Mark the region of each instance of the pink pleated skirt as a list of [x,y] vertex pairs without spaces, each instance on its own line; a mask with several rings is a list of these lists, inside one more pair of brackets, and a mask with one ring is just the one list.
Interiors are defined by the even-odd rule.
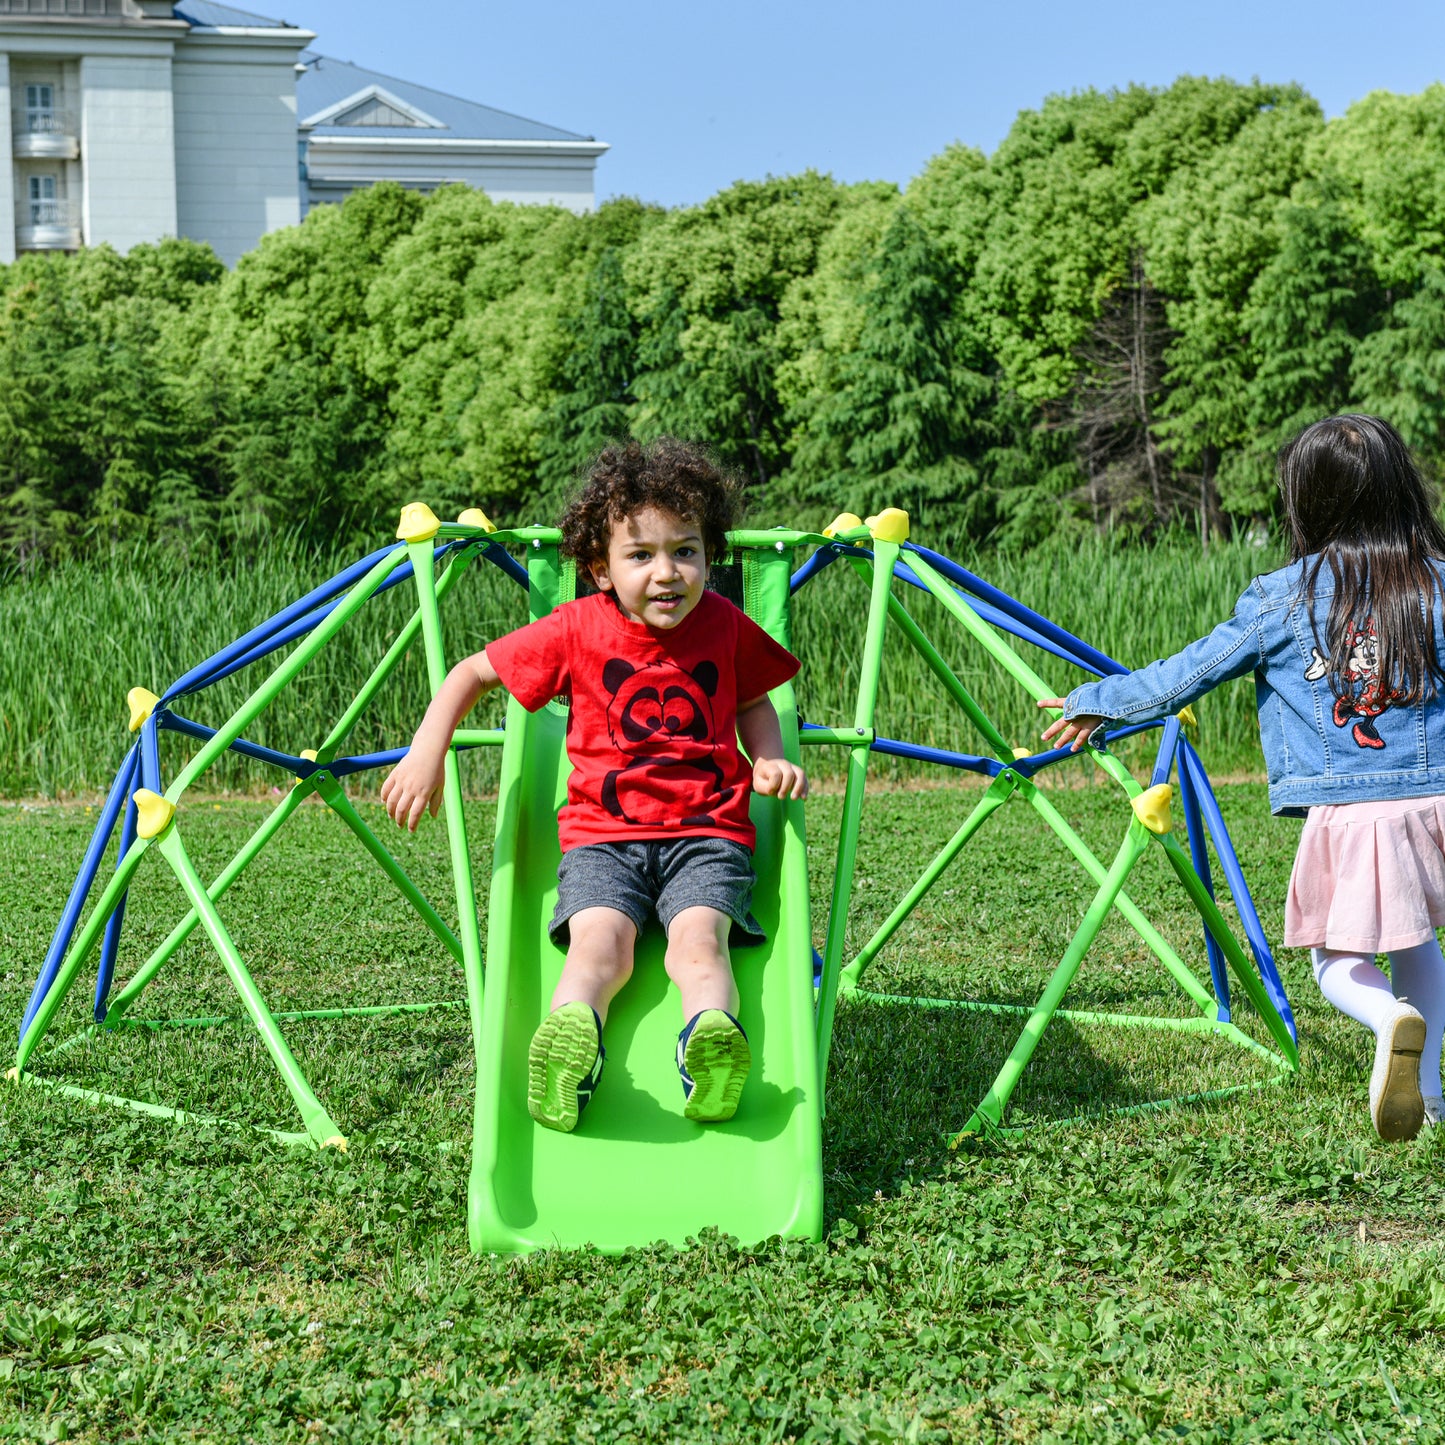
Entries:
[[1322,947],[1340,951],[1373,954],[1425,943],[1445,924],[1445,796],[1311,807],[1301,835],[1286,899],[1284,942],[1287,947]]

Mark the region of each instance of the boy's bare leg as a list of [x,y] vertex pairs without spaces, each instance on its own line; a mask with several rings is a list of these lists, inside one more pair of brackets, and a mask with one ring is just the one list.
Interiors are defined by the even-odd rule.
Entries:
[[612,1000],[632,974],[637,930],[631,918],[619,910],[603,907],[593,907],[576,912],[568,920],[570,942],[563,970],[551,1001],[552,1010],[570,1002],[578,1001],[588,1004],[604,1023]]
[[679,987],[684,1022],[706,1009],[718,1009],[737,1016],[739,997],[731,969],[728,942],[732,921],[724,912],[705,906],[697,906],[681,910],[675,915],[669,928],[665,964],[669,978]]
[[704,905],[678,912],[669,926],[665,968],[680,991],[685,1025],[678,1042],[677,1063],[684,1090],[684,1116],[699,1122],[721,1122],[733,1117],[751,1066],[750,1045],[736,1017],[740,1000],[731,969],[728,948],[731,921],[727,915]]

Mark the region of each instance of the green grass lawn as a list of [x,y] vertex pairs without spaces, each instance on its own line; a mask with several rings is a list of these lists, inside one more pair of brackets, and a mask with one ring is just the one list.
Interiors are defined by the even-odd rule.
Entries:
[[[1445,1418],[1445,1146],[1435,1135],[1388,1147],[1373,1137],[1364,1101],[1370,1038],[1319,1000],[1302,953],[1279,959],[1301,1029],[1302,1073],[1280,1086],[1251,1054],[1215,1040],[1054,1024],[1016,1094],[1009,1121],[1036,1124],[1021,1135],[946,1148],[1006,1054],[1018,1022],[996,1015],[844,1004],[838,1012],[825,1134],[826,1239],[747,1246],[710,1234],[684,1252],[656,1246],[619,1258],[551,1253],[518,1259],[470,1256],[463,1224],[473,1069],[465,1011],[285,1027],[315,1087],[352,1141],[348,1155],[289,1149],[242,1127],[173,1125],[13,1087],[0,1090],[0,1436],[27,1439],[689,1441],[1273,1438],[1363,1441],[1440,1439]],[[221,906],[274,1009],[463,996],[459,975],[322,806],[308,805]],[[867,976],[877,989],[1031,1003],[1093,889],[1024,803],[1000,813]],[[112,1037],[42,1064],[72,1082],[226,1117],[299,1127],[253,1032],[231,1028]],[[0,1017],[15,1028],[94,819],[82,808],[0,806]],[[850,943],[859,946],[978,795],[973,790],[884,791],[869,801]],[[1111,921],[1066,1002],[1081,1008],[1184,1015],[1188,1004],[1128,929]],[[1276,938],[1297,825],[1269,820],[1262,786],[1222,788],[1220,797],[1269,934]],[[210,946],[193,940],[136,1010],[147,1017],[235,1011]],[[186,841],[203,873],[212,873],[260,821],[268,802],[188,804]],[[133,891],[122,979],[180,916],[179,887],[149,858]],[[1129,890],[1206,978],[1198,932],[1160,857],[1150,853]],[[1097,853],[1111,856],[1124,826],[1117,790],[1092,786],[1053,795]],[[1220,1102],[1049,1127],[1051,1119],[1257,1079],[1263,1086]],[[840,799],[809,802],[815,930],[827,901]],[[397,844],[404,865],[433,897],[447,889],[443,831],[437,825]],[[76,1029],[90,1013],[89,988],[77,987],[60,1021]],[[491,806],[475,803],[474,838],[491,838]]]

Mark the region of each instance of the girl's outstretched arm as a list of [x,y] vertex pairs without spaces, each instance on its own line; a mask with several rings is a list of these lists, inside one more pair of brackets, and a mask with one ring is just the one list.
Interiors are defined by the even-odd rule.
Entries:
[[406,755],[400,760],[381,786],[381,796],[388,814],[397,825],[414,832],[425,811],[435,817],[441,805],[444,781],[444,763],[456,728],[482,695],[500,685],[500,679],[484,650],[455,665],[428,708]]

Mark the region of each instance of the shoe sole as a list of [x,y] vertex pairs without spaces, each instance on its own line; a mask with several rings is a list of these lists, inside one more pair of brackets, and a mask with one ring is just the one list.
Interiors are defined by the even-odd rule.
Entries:
[[577,1094],[578,1086],[592,1069],[598,1051],[596,1025],[591,1010],[571,1011],[564,1008],[549,1015],[533,1036],[528,1054],[528,1110],[534,1120],[545,1127],[564,1132],[575,1131],[580,1115]]
[[1377,1043],[1370,1093],[1372,1118],[1379,1137],[1387,1142],[1413,1139],[1423,1124],[1424,1107],[1419,1088],[1419,1070],[1426,1032],[1424,1020],[1419,1015],[1401,1014],[1382,1034]]
[[746,1036],[723,1015],[716,1021],[708,1020],[698,1023],[684,1049],[683,1064],[695,1085],[684,1106],[684,1116],[697,1122],[722,1122],[733,1118],[751,1066],[751,1051]]

